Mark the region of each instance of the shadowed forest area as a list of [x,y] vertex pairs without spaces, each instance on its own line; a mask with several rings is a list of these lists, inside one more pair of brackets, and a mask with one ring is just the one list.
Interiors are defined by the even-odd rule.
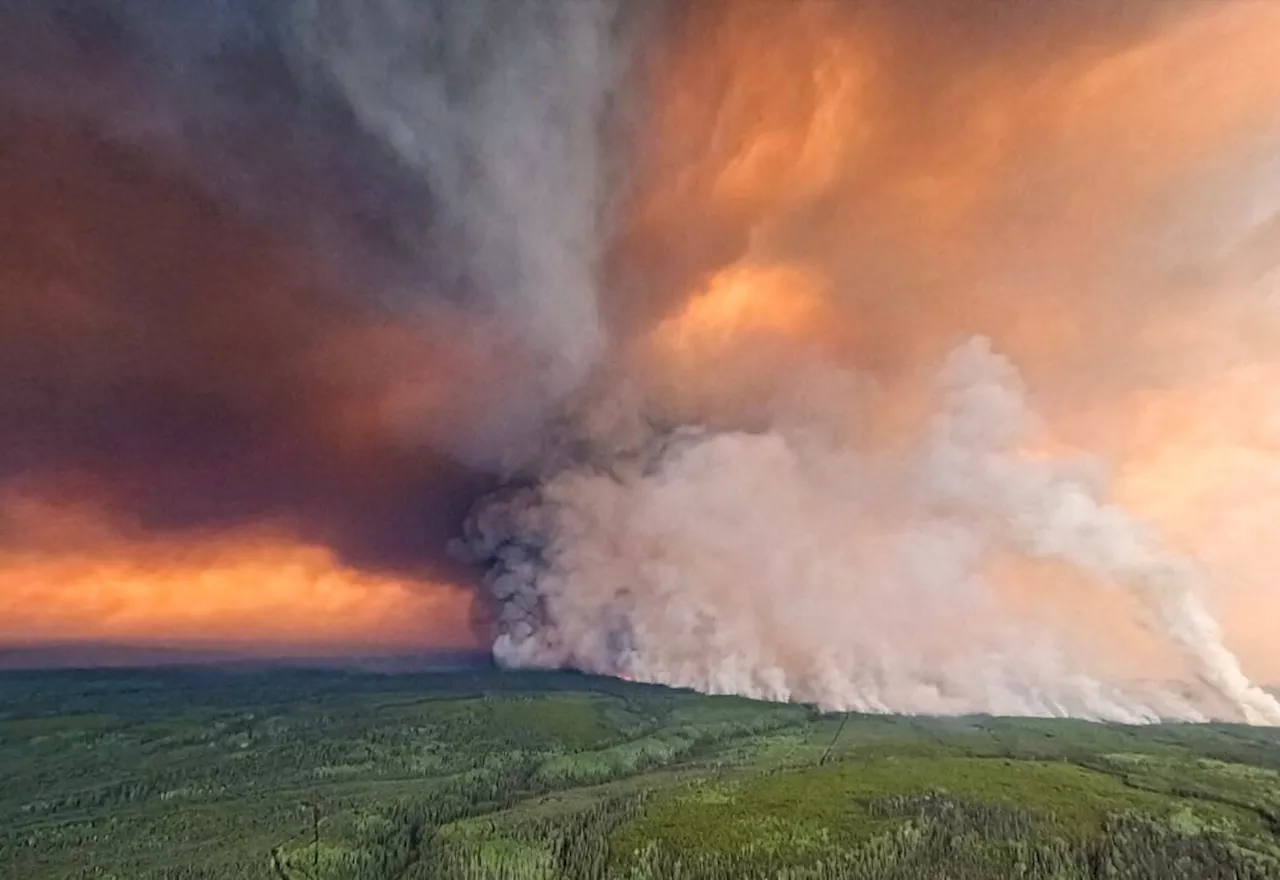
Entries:
[[312,880],[751,878],[1265,878],[1280,877],[1280,743],[1274,730],[1228,725],[1115,726],[1068,720],[830,715],[803,706],[761,703],[565,673],[474,672],[384,675],[317,671],[177,669],[0,673],[0,877],[30,880],[58,878]]

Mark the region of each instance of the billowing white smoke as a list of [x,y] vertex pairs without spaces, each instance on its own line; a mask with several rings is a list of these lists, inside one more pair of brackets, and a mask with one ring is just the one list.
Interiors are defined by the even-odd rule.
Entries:
[[[815,703],[828,708],[870,711],[1068,715],[1127,721],[1224,715],[1258,723],[1280,723],[1280,704],[1246,679],[1199,597],[1193,565],[1169,553],[1140,523],[1106,501],[1080,468],[1024,449],[1031,422],[1017,370],[979,337],[952,352],[937,378],[937,408],[927,431],[910,448],[875,452],[819,429],[822,418],[778,422],[771,430],[753,433],[688,428],[649,436],[630,450],[597,450],[605,464],[563,466],[535,488],[512,491],[481,505],[468,528],[467,550],[491,565],[488,586],[501,608],[495,656],[511,666],[565,666],[724,693]],[[1212,695],[1179,694],[1167,687],[1113,677],[1059,640],[1052,627],[1023,617],[1008,605],[993,577],[993,562],[1009,557],[1065,562],[1100,585],[1131,590],[1149,614],[1148,624],[1181,648]],[[826,406],[840,409],[854,402],[830,398]]]

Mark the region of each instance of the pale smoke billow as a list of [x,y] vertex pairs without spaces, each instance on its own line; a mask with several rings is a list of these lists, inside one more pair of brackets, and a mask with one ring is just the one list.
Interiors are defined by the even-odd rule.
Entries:
[[1010,553],[1066,561],[1108,588],[1133,591],[1157,628],[1185,651],[1195,671],[1225,705],[1253,724],[1280,724],[1280,703],[1246,679],[1201,601],[1191,565],[1165,551],[1139,522],[1096,497],[1096,490],[1059,463],[1021,454],[1018,445],[1028,416],[1016,371],[980,338],[953,351],[939,377],[937,414],[919,443],[890,457],[872,455],[810,433],[804,423],[763,433],[687,431],[647,438],[639,448],[616,451],[604,469],[578,465],[549,475],[541,485],[483,505],[470,525],[469,550],[494,565],[487,585],[502,607],[494,656],[511,666],[564,666],[723,693],[814,703],[833,710],[1068,715],[1134,722],[1166,717],[1201,718],[1203,709],[1168,688],[1111,680],[1084,655],[1067,653],[1053,643],[1054,633],[1011,616],[986,573],[991,556]]

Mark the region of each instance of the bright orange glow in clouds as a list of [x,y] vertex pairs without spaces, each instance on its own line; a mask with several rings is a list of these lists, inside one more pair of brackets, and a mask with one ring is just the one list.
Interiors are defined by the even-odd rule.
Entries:
[[[255,653],[303,653],[319,650],[386,651],[425,645],[436,647],[466,647],[470,598],[469,591],[364,573],[340,564],[328,549],[300,544],[263,531],[227,534],[184,542],[128,540],[87,518],[53,517],[62,534],[88,540],[77,550],[56,549],[37,540],[32,548],[8,554],[0,568],[0,643],[63,642],[85,640],[188,647],[216,645],[248,649]],[[43,529],[50,528],[50,511],[42,509]]]

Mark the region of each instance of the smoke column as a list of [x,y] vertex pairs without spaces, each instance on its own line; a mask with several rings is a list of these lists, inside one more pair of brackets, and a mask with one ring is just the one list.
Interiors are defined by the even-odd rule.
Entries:
[[240,0],[146,11],[122,0],[66,4],[18,0],[0,13],[0,638],[181,635],[213,626],[217,639],[410,639],[414,620],[430,645],[482,640],[504,665],[570,667],[709,690],[875,711],[1028,713],[1128,720],[1218,718],[1280,724],[1280,706],[1245,673],[1280,678],[1270,531],[1280,479],[1280,318],[1275,301],[1280,232],[1279,6],[1246,0],[977,4],[948,0],[909,4],[703,0],[695,3]]

